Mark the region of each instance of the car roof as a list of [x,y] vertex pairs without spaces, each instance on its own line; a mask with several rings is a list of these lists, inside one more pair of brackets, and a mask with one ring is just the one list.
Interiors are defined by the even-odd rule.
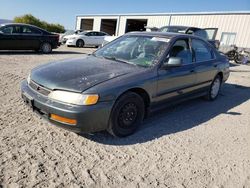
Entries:
[[14,27],[14,25],[27,26],[33,27],[43,31],[49,33],[49,32],[41,28],[34,25],[22,23],[4,23],[6,24],[2,24],[1,27],[4,26],[9,26],[13,25]]

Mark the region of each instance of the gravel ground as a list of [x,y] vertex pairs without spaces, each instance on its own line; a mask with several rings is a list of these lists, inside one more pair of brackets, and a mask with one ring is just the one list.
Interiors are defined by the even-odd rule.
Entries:
[[233,66],[230,78],[224,86],[220,95],[216,101],[210,102],[199,99],[192,100],[158,112],[150,116],[135,134],[126,138],[114,138],[105,133],[98,133],[94,135],[80,135],[61,129],[50,124],[33,113],[23,103],[20,96],[20,82],[27,77],[30,70],[38,65],[51,61],[82,56],[94,50],[88,48],[82,49],[61,47],[49,55],[36,54],[32,52],[0,52],[0,187],[142,187],[170,187],[183,188],[188,187],[193,188],[210,187],[227,188],[250,187],[250,80],[250,66]]

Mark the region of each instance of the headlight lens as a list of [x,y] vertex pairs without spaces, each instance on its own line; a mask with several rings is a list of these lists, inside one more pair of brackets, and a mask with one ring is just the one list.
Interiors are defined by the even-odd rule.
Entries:
[[83,94],[70,92],[64,91],[53,91],[47,96],[51,99],[57,100],[63,102],[71,104],[80,105],[93,105],[97,103],[99,98],[100,97],[96,94]]
[[69,40],[73,40],[77,38],[76,37],[73,37],[69,38]]
[[27,78],[28,85],[29,83],[30,85],[30,79],[31,81],[30,75],[30,73]]

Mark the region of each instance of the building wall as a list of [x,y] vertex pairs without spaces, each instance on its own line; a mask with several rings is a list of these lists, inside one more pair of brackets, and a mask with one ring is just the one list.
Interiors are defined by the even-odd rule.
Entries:
[[127,19],[146,19],[148,20],[147,25],[149,27],[153,27],[155,26],[160,27],[168,25],[170,16],[149,16],[151,15],[147,16],[143,15],[144,16],[121,16],[120,19],[120,26],[119,30],[118,35],[123,35],[125,33],[126,27],[126,23]]
[[209,27],[213,27],[218,28],[218,32],[216,38],[217,40],[221,40],[221,36],[222,32],[225,32],[236,33],[235,43],[237,46],[244,47],[250,47],[250,36],[249,32],[250,28],[250,14],[246,15],[242,14],[244,15],[173,15],[171,18],[171,25],[182,25],[199,27],[204,28]]
[[218,32],[216,38],[217,40],[221,40],[222,33],[225,32],[236,33],[235,44],[240,47],[250,48],[250,33],[249,35],[250,27],[250,13],[228,13],[222,14],[224,13],[214,14],[209,13],[199,14],[188,14],[182,13],[184,14],[166,14],[130,15],[115,15],[109,16],[107,15],[77,16],[76,25],[76,29],[80,29],[81,19],[88,18],[94,18],[94,23],[93,30],[99,31],[101,24],[101,19],[117,19],[116,35],[124,35],[126,28],[126,23],[127,19],[148,19],[147,27],[160,27],[169,25],[177,25],[192,26],[204,28],[209,27],[213,27],[218,28]]

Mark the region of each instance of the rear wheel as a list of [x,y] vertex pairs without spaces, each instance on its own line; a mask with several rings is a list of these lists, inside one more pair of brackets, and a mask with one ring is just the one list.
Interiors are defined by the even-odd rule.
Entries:
[[206,99],[211,101],[215,100],[218,96],[220,91],[222,80],[221,76],[219,75],[217,75],[213,81],[210,87],[207,96],[206,94]]
[[44,42],[46,43],[42,43],[40,49],[42,53],[51,53],[52,49],[52,47],[50,43]]
[[142,122],[144,117],[145,111],[145,105],[143,99],[137,94],[133,92],[127,92],[118,99],[113,108],[111,114],[109,122],[108,131],[111,134],[118,137],[124,137],[130,135],[135,132],[135,131]]
[[84,47],[84,41],[80,39],[78,41],[77,39],[76,46],[80,48]]

